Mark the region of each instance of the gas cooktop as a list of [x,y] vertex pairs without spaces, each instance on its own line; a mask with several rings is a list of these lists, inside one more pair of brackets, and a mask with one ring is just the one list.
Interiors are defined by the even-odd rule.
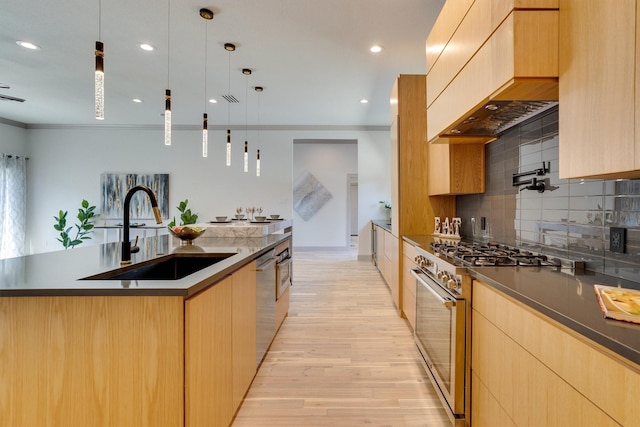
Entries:
[[445,257],[450,262],[456,265],[466,266],[481,267],[489,266],[496,267],[539,266],[564,267],[569,267],[573,269],[581,269],[584,267],[582,262],[555,257],[533,252],[502,244],[494,243],[466,242],[463,241],[459,242],[434,242],[430,244],[431,250],[442,258]]

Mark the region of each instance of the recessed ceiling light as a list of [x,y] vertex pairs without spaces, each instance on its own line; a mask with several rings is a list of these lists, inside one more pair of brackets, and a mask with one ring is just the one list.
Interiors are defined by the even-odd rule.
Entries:
[[214,104],[218,102],[216,99],[212,98],[207,102]]
[[370,52],[374,53],[378,53],[382,51],[382,46],[378,45],[374,45],[370,48]]
[[146,43],[143,43],[139,44],[139,46],[140,48],[146,51],[151,51],[155,50],[154,46],[151,45]]
[[18,40],[16,43],[17,44],[22,47],[27,49],[34,50],[38,50],[41,48],[40,47],[30,42]]
[[138,98],[134,98],[131,100],[135,103],[142,103],[143,101],[142,99]]
[[365,104],[367,104],[369,101],[366,99],[362,99],[361,98],[360,103]]

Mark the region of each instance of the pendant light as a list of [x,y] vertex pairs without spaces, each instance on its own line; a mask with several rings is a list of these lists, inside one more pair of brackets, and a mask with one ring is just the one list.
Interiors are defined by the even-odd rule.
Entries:
[[208,37],[207,31],[208,27],[207,24],[209,20],[213,19],[214,13],[210,10],[203,7],[200,11],[200,15],[205,21],[205,37],[204,50],[205,48],[204,57],[205,62],[204,69],[204,107],[205,111],[203,115],[202,134],[202,157],[206,158],[208,155],[208,117],[206,112],[207,104],[207,41]]
[[171,9],[170,0],[168,0],[167,15],[167,88],[165,91],[165,101],[164,124],[164,143],[167,147],[171,145],[171,129],[172,125],[171,114],[171,90],[169,89],[170,85],[170,11]]
[[244,154],[243,161],[244,173],[248,172],[248,138],[247,134],[248,122],[248,76],[252,75],[252,70],[247,68],[243,68],[242,72],[245,76],[245,137]]
[[258,127],[257,146],[258,146],[256,160],[256,176],[260,176],[261,172],[260,157],[260,95],[264,90],[262,86],[257,86],[253,89],[258,93],[258,118],[257,123]]
[[95,87],[95,118],[99,120],[104,120],[104,45],[101,39],[101,0],[99,0],[99,7],[98,40],[95,44],[95,73],[94,77]]
[[[235,51],[236,48],[234,44],[230,43],[225,43],[224,46],[225,49],[228,53],[228,89],[227,96],[231,96],[230,88],[231,72],[231,52]],[[229,166],[231,165],[231,132],[230,128],[227,129],[226,148],[226,165]],[[230,106],[231,100],[227,98],[228,104],[228,127],[230,127]]]

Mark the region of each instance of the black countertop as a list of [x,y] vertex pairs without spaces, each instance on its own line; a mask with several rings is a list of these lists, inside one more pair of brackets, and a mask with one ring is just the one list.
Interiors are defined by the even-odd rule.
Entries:
[[[640,289],[640,283],[588,271],[574,275],[554,268],[542,267],[474,267],[467,269],[471,275],[591,340],[620,355],[640,365],[640,324],[635,324],[607,319],[602,315],[593,286],[597,284],[635,289]],[[433,236],[403,236],[404,240],[428,251]]]
[[131,254],[132,266],[152,259],[174,254],[232,254],[231,256],[210,266],[178,280],[79,280],[85,277],[92,276],[120,268],[121,244],[116,242],[0,260],[0,297],[15,296],[64,296],[87,295],[128,295],[191,296],[235,271],[291,236],[291,232],[250,238],[216,237],[199,237],[193,245],[180,246],[178,239],[168,235],[144,238],[139,241],[140,252]]

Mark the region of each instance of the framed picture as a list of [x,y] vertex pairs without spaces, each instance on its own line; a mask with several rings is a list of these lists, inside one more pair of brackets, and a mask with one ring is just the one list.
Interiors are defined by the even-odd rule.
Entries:
[[[123,219],[123,211],[124,199],[128,191],[135,186],[140,185],[146,186],[150,188],[156,196],[163,219],[169,219],[169,174],[112,173],[101,173],[101,193],[100,200],[101,216],[106,219]],[[145,192],[140,191],[133,195],[130,205],[131,210],[130,215],[130,219],[153,219],[154,217],[150,200]]]

